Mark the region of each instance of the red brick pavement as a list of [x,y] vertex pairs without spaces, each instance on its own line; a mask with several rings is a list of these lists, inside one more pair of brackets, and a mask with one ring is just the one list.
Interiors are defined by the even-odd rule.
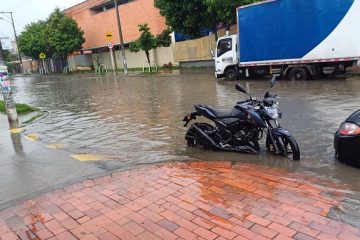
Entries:
[[236,239],[274,239],[278,240],[293,239],[360,239],[359,229],[344,223],[335,221],[327,217],[330,208],[337,205],[343,196],[337,189],[342,189],[346,186],[325,181],[297,173],[291,173],[280,169],[242,163],[233,165],[228,162],[193,162],[188,164],[182,163],[167,164],[141,168],[129,171],[118,172],[108,176],[85,181],[41,196],[18,206],[0,212],[0,240],[25,239],[93,240],[122,239],[127,240],[136,239],[145,240],[168,239]]

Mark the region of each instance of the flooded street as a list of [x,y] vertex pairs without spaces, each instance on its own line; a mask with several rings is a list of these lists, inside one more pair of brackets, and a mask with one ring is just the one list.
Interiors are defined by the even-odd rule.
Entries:
[[[291,171],[307,173],[314,176],[347,184],[354,197],[347,203],[345,211],[360,212],[357,194],[360,190],[360,170],[337,162],[334,157],[333,135],[343,120],[359,107],[360,97],[360,76],[349,76],[345,79],[327,79],[312,81],[278,81],[271,93],[281,95],[280,106],[283,113],[282,126],[293,133],[299,144],[301,152],[301,160],[297,162],[288,161],[281,157],[266,153],[265,142],[261,143],[262,151],[260,155],[250,155],[234,153],[214,152],[196,148],[187,148],[184,136],[186,131],[181,120],[185,114],[193,111],[193,103],[200,103],[210,105],[218,110],[227,111],[238,101],[247,97],[234,89],[235,82],[226,82],[222,80],[214,80],[213,73],[196,70],[189,71],[169,76],[133,76],[117,78],[112,77],[76,76],[15,77],[13,82],[17,90],[15,100],[20,103],[26,103],[47,112],[45,117],[25,127],[24,134],[37,134],[39,138],[36,145],[45,147],[49,145],[62,146],[59,150],[42,150],[28,153],[25,146],[22,154],[46,156],[41,162],[28,162],[29,165],[46,170],[54,157],[57,166],[62,166],[63,171],[68,171],[59,158],[64,157],[64,161],[72,175],[56,182],[58,184],[95,174],[100,174],[114,169],[129,167],[140,164],[196,159],[203,160],[225,160],[236,162],[254,163],[287,169]],[[268,80],[242,80],[241,83],[260,99],[269,86]],[[101,161],[79,162],[68,157],[75,154],[91,154],[107,156],[109,160]],[[8,127],[4,116],[0,119],[1,131]],[[0,204],[9,200],[5,193],[0,200]],[[10,138],[10,133],[6,132],[2,136]],[[6,159],[11,169],[11,159]],[[8,148],[8,157],[13,154]]]

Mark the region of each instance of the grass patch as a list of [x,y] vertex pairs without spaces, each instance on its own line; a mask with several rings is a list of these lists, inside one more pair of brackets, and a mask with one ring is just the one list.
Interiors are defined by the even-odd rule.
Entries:
[[[34,108],[26,104],[16,104],[16,109],[18,114],[21,115],[22,115],[33,112],[38,111],[38,109],[36,108]],[[0,112],[1,112],[5,113],[6,111],[5,105],[4,101],[1,101],[0,99]]]
[[5,106],[4,101],[1,101],[0,99],[0,112],[5,112]]
[[43,116],[44,113],[40,113],[27,120],[22,123],[27,124],[31,123],[42,116]]

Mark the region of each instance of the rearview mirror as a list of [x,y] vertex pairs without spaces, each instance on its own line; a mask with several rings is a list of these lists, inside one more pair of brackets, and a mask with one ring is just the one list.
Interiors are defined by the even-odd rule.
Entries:
[[276,80],[276,76],[273,76],[270,83],[271,83],[270,87],[271,85],[271,89],[275,84]]
[[264,100],[265,99],[271,96],[269,91],[267,91],[264,96]]
[[244,87],[239,84],[236,84],[235,87],[235,89],[246,94],[248,94]]

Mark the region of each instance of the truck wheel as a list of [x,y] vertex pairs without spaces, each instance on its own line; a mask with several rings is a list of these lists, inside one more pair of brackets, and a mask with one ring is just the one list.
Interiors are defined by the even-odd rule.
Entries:
[[289,79],[292,80],[307,80],[308,78],[307,70],[303,68],[292,68],[290,71],[289,75]]
[[231,69],[227,69],[225,72],[225,80],[232,81],[238,80],[237,79],[237,73],[235,69],[229,68]]

